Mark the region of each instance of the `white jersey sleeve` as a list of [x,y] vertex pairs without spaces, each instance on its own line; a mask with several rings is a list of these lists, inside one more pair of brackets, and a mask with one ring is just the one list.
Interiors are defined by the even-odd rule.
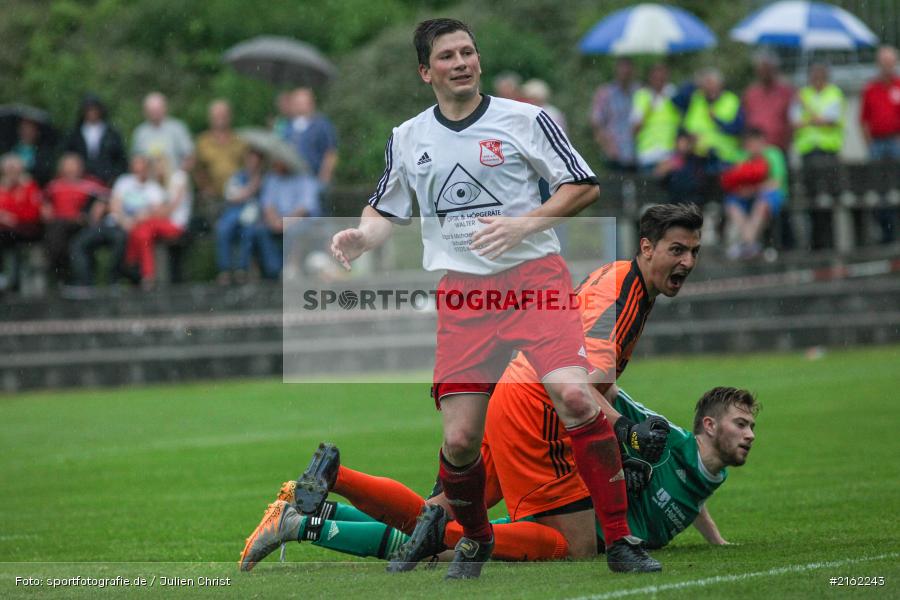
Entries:
[[568,183],[597,183],[596,176],[578,152],[574,148],[563,131],[546,112],[540,111],[531,123],[530,142],[524,150],[531,165],[549,184],[551,192],[555,192],[561,185]]
[[385,147],[385,169],[375,191],[368,201],[371,206],[384,216],[407,221],[411,218],[414,195],[410,187],[402,160],[401,149],[402,144],[398,140],[398,129],[395,128]]

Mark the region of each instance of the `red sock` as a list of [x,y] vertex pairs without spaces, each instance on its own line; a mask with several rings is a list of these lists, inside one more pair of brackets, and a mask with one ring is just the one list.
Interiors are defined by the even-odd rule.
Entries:
[[474,463],[460,469],[449,464],[441,452],[439,476],[443,487],[444,493],[452,509],[454,517],[462,526],[466,537],[481,542],[490,541],[492,534],[491,525],[488,519],[484,496],[485,495],[486,473],[483,461],[480,455]]
[[[568,557],[568,544],[564,536],[558,531],[551,527],[534,522],[522,521],[495,525],[493,527],[495,545],[492,557],[496,559],[511,561],[529,561],[560,560]],[[455,521],[450,521],[447,526],[444,537],[444,544],[449,548],[453,548],[463,535],[462,525]]]
[[618,539],[630,534],[627,518],[627,493],[622,470],[621,457],[613,429],[602,412],[593,421],[566,431],[570,436],[574,459],[580,475],[589,490],[596,514],[603,530],[604,539],[607,546]]
[[340,466],[332,491],[347,498],[356,508],[376,519],[407,534],[411,534],[415,526],[417,518],[425,504],[423,498],[402,484],[389,478],[372,476]]

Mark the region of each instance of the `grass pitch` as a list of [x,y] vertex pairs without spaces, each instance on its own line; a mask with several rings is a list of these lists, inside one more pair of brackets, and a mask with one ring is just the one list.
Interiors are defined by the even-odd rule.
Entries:
[[[703,391],[715,385],[744,386],[756,392],[764,406],[757,424],[757,441],[745,467],[731,470],[728,481],[708,505],[730,547],[712,548],[692,529],[656,555],[664,564],[664,573],[648,576],[612,575],[602,561],[531,564],[491,564],[478,582],[443,583],[443,569],[388,576],[379,561],[362,561],[305,544],[289,546],[286,565],[271,557],[249,574],[237,573],[236,562],[244,541],[283,480],[296,477],[321,439],[338,443],[347,466],[399,479],[425,495],[433,482],[441,427],[425,385],[285,385],[275,381],[223,382],[135,389],[24,394],[0,398],[0,597],[95,597],[96,587],[51,587],[51,578],[92,577],[146,578],[146,585],[106,589],[106,595],[130,597],[168,596],[239,597],[458,598],[460,594],[502,598],[645,597],[686,598],[833,597],[870,593],[872,597],[900,597],[900,405],[900,346],[832,352],[816,361],[795,354],[636,360],[620,383],[634,398],[689,427],[693,404]],[[884,585],[862,590],[828,584],[831,577],[884,577]],[[163,585],[165,578],[185,577],[193,587]],[[16,577],[35,577],[41,585],[16,585]],[[199,587],[229,577],[227,585]]]

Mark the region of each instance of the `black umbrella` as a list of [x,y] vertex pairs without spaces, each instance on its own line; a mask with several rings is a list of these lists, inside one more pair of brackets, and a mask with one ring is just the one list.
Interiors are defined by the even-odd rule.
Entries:
[[314,87],[323,85],[333,78],[337,72],[333,64],[311,45],[288,38],[271,36],[261,36],[241,43],[226,51],[223,60],[241,73],[280,86],[287,84]]
[[13,147],[18,141],[18,124],[24,119],[32,121],[38,125],[40,132],[40,145],[55,145],[57,138],[57,130],[52,126],[50,114],[45,111],[25,104],[6,104],[0,106],[0,151],[6,151]]

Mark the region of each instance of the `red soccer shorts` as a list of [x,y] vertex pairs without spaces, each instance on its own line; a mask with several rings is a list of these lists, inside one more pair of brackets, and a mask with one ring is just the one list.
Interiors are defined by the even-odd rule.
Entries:
[[590,372],[591,367],[586,357],[580,312],[575,304],[570,275],[563,259],[556,254],[526,262],[500,273],[484,276],[448,272],[440,281],[437,292],[438,321],[433,396],[438,407],[443,396],[462,393],[491,393],[515,350],[523,352],[536,373],[538,382],[551,372],[568,367],[580,367]]

